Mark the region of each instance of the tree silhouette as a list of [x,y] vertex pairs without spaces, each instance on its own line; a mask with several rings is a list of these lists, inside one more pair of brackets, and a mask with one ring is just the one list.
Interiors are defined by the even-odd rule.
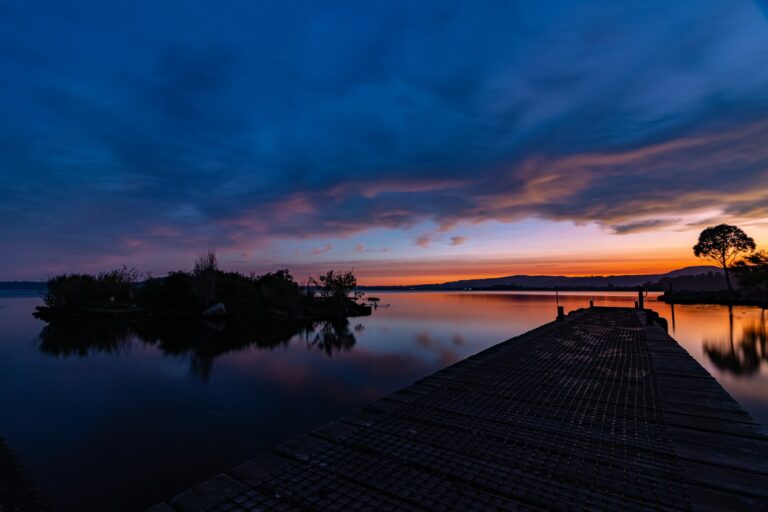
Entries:
[[729,273],[733,261],[742,253],[754,251],[756,247],[754,240],[738,227],[725,224],[721,224],[717,226],[707,228],[700,233],[698,242],[693,248],[694,256],[705,258],[716,263],[723,269],[728,289],[733,290]]
[[360,293],[356,291],[357,283],[357,279],[352,271],[338,271],[330,270],[325,274],[320,276],[316,279],[311,276],[309,280],[310,284],[316,286],[322,296],[342,303],[347,301],[351,295],[355,300],[359,298]]
[[207,308],[213,304],[215,296],[216,279],[219,269],[216,253],[214,249],[208,249],[199,253],[192,273],[195,289],[202,309]]

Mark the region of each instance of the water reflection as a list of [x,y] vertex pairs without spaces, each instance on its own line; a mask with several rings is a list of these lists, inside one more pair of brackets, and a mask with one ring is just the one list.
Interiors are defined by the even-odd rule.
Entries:
[[759,318],[743,323],[740,335],[737,342],[734,335],[733,308],[729,308],[729,328],[727,340],[712,341],[707,339],[704,343],[704,350],[712,363],[719,369],[737,375],[748,375],[758,373],[762,364],[768,362],[768,355],[766,351],[766,326],[765,311],[763,310]]
[[130,346],[133,331],[129,325],[106,321],[107,322],[60,322],[44,325],[38,337],[40,342],[39,349],[45,354],[57,357],[68,357],[72,356],[83,357],[96,353],[115,354],[125,350]]
[[[352,350],[356,343],[356,338],[350,329],[348,320],[343,318],[318,322],[261,321],[257,322],[191,322],[145,321],[140,322],[92,321],[63,321],[47,324],[39,334],[39,350],[44,354],[59,357],[87,357],[94,354],[116,354],[129,350],[135,342],[156,346],[163,354],[189,358],[191,375],[203,381],[209,381],[213,369],[214,361],[222,355],[251,348],[270,350],[288,344],[295,336],[303,339],[309,349],[320,350],[329,357],[340,352]],[[364,328],[359,323],[354,329],[359,332]]]
[[[349,321],[345,318],[323,321],[319,327],[305,333],[305,337],[308,347],[312,348],[316,348],[320,350],[330,357],[339,352],[344,351],[350,351],[354,346],[356,342],[355,336],[349,329]],[[355,329],[359,332],[363,329],[362,324],[358,324]]]
[[[111,512],[140,510],[296,435],[334,419],[405,386],[445,366],[556,318],[556,297],[548,292],[380,292],[381,302],[392,307],[379,307],[372,316],[328,324],[251,323],[241,326],[234,323],[87,324],[58,324],[46,327],[31,314],[39,298],[0,298],[0,407],[0,411],[13,411],[3,417],[1,434],[6,437],[55,503],[55,510],[84,512],[103,511],[103,496],[111,497]],[[673,308],[650,297],[647,304],[670,322],[670,333],[757,419],[768,425],[768,369],[765,314],[756,308],[713,306],[678,305]],[[559,302],[569,311],[589,305],[633,306],[636,293],[560,293]]]

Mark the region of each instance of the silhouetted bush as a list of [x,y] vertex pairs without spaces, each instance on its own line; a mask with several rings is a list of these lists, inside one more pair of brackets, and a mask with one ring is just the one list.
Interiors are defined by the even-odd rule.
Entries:
[[294,305],[298,303],[302,300],[303,296],[301,288],[287,269],[281,269],[277,271],[253,277],[252,281],[260,296],[263,302],[267,304],[274,304],[288,306]]
[[199,311],[199,299],[192,276],[188,273],[179,271],[169,273],[165,278],[148,279],[136,291],[137,305],[143,309],[155,311],[173,311],[188,313]]
[[53,277],[48,281],[46,290],[43,296],[44,303],[49,307],[59,309],[74,309],[90,307],[115,307],[128,305],[133,303],[134,298],[133,294],[138,277],[137,270],[123,266],[119,269],[100,273],[95,276],[83,274],[66,274]]
[[225,304],[229,312],[237,312],[246,311],[258,307],[263,307],[264,303],[252,279],[239,273],[231,272],[220,272],[217,273],[215,280],[215,289],[214,293],[216,302],[221,302]]
[[310,283],[316,286],[323,297],[339,302],[344,302],[350,299],[350,294],[354,299],[358,298],[358,292],[356,291],[357,283],[356,277],[352,271],[338,271],[330,270],[325,274],[320,276],[316,279],[310,277]]
[[737,277],[740,284],[749,290],[768,298],[768,252],[764,251],[759,251],[745,257],[733,266],[733,270]]
[[137,302],[140,307],[153,310],[200,311],[214,303],[223,302],[229,312],[240,312],[251,311],[255,308],[287,307],[300,305],[303,298],[300,288],[287,269],[258,276],[247,276],[234,272],[226,272],[210,269],[195,273],[178,272],[170,273],[166,278],[147,280],[137,292]]
[[61,309],[71,309],[87,306],[96,294],[96,281],[95,276],[79,274],[66,274],[50,278],[47,283],[47,288],[43,296],[43,300],[47,307]]
[[106,298],[111,302],[122,304],[128,304],[133,302],[135,287],[139,277],[138,272],[133,268],[124,267],[107,272],[99,273],[96,278],[98,290],[103,294],[102,298]]

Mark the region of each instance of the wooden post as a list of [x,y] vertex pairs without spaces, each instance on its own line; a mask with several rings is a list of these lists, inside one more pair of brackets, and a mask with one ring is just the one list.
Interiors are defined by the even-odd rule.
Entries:
[[643,308],[644,310],[644,300],[643,289],[641,286],[638,290],[638,300],[637,304],[638,304],[637,308],[642,310]]
[[564,306],[557,306],[557,312],[558,310],[557,319],[559,321],[561,321],[565,319],[564,310]]
[[589,302],[589,307],[592,308],[594,307],[593,299],[590,299]]

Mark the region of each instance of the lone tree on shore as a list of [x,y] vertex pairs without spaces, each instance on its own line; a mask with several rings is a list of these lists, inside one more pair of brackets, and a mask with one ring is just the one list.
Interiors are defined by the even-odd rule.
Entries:
[[714,262],[723,269],[729,291],[733,289],[730,279],[730,267],[740,254],[754,251],[756,247],[754,240],[738,227],[726,224],[706,228],[700,233],[698,242],[693,248],[694,255]]

